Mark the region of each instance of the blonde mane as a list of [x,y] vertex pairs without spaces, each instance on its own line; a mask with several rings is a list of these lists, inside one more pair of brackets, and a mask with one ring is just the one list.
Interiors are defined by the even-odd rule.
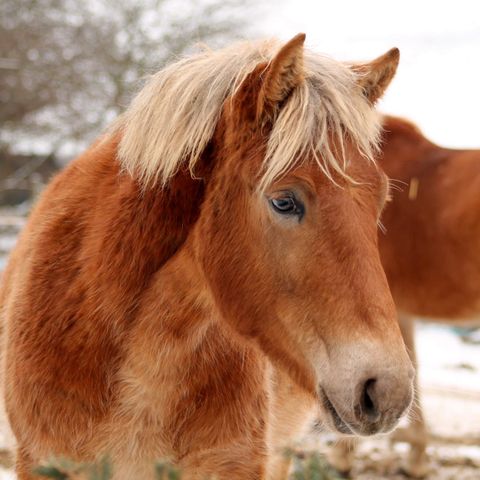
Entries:
[[[146,185],[156,181],[166,185],[182,164],[186,164],[193,175],[195,165],[213,134],[226,99],[233,94],[246,76],[261,62],[270,61],[281,45],[275,40],[254,43],[246,42],[215,51],[205,51],[171,64],[152,76],[114,126],[122,132],[118,155],[123,168]],[[279,113],[269,137],[261,186],[265,187],[292,167],[298,159],[312,154],[322,171],[330,178],[333,170],[345,176],[346,161],[344,153],[344,139],[349,136],[366,158],[373,159],[378,144],[380,127],[379,117],[362,93],[356,82],[358,76],[347,65],[306,50],[304,59],[305,81],[293,91]],[[336,139],[337,151],[333,152],[332,137]]]

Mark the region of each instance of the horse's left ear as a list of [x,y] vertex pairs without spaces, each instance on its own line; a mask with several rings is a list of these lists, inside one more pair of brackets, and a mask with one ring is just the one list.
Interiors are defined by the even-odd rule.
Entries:
[[270,61],[262,75],[262,83],[257,102],[257,109],[256,116],[257,120],[261,119],[264,115],[273,116],[281,104],[290,94],[295,88],[303,82],[304,78],[304,69],[303,65],[305,34],[301,33],[294,37],[282,47],[271,61]]
[[399,63],[400,53],[397,48],[392,48],[388,52],[369,63],[352,65],[351,67],[358,75],[358,83],[367,99],[373,104],[382,96],[389,85],[395,74]]

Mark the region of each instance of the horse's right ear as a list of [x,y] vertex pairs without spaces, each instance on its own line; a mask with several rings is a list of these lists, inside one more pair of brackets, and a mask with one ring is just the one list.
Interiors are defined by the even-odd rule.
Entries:
[[304,79],[304,67],[303,63],[304,55],[304,44],[306,36],[303,32],[294,37],[282,47],[268,65],[263,75],[263,79],[257,102],[257,120],[266,115],[270,116],[274,116],[279,107],[296,87],[302,83]]
[[303,82],[304,76],[303,58],[305,34],[297,35],[279,49],[277,54],[268,62],[261,63],[247,76],[235,95],[235,104],[249,120],[258,123],[262,123],[266,120],[273,120],[281,106],[295,88]]

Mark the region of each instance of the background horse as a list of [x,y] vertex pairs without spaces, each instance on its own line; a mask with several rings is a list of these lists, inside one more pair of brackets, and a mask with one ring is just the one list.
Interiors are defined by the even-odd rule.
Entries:
[[[413,317],[421,317],[430,321],[460,324],[478,322],[480,314],[480,150],[457,150],[440,147],[426,139],[415,125],[402,119],[386,116],[383,123],[384,129],[383,152],[379,160],[380,165],[398,187],[391,190],[391,200],[381,216],[386,234],[379,233],[381,258],[398,311],[400,327],[412,361],[416,363],[413,326]],[[409,428],[396,430],[395,438],[411,443],[411,448],[406,469],[412,476],[424,476],[429,470],[426,448],[428,437],[416,386],[416,395]],[[344,471],[350,468],[353,454],[352,442],[342,442],[332,456],[332,463]]]
[[5,335],[5,400],[10,423],[18,443],[17,473],[20,479],[31,479],[31,468],[52,455],[93,462],[108,453],[114,466],[116,479],[153,478],[153,461],[167,457],[183,470],[185,478],[251,479],[280,478],[289,470],[279,451],[319,407],[332,428],[345,433],[371,434],[391,430],[410,404],[413,371],[396,320],[395,308],[380,261],[377,242],[377,221],[387,196],[387,178],[371,159],[378,139],[379,123],[373,105],[392,79],[399,59],[396,48],[369,64],[350,66],[304,51],[304,35],[299,35],[281,48],[274,42],[243,44],[186,58],[154,75],[113,128],[51,183],[33,212],[7,267],[0,297]]

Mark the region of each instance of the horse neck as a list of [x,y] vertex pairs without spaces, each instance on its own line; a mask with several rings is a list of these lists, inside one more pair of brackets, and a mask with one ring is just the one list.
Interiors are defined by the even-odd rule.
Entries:
[[[98,145],[71,166],[81,172],[76,181],[82,182],[82,189],[89,190],[90,201],[84,202],[82,215],[87,226],[82,258],[85,269],[91,269],[96,279],[90,296],[105,308],[105,318],[111,318],[110,309],[115,308],[117,321],[122,322],[120,331],[135,317],[139,301],[154,276],[183,245],[198,217],[204,194],[204,181],[193,179],[188,171],[179,170],[164,189],[159,186],[143,189],[130,175],[121,172],[116,157],[118,139],[111,139]],[[103,299],[113,299],[115,303],[106,305]]]
[[[242,411],[255,400],[265,384],[268,366],[266,358],[228,327],[217,310],[200,267],[195,257],[189,238],[176,254],[155,275],[148,291],[144,298],[126,348],[128,356],[122,370],[122,376],[128,379],[126,395],[136,397],[139,392],[148,392],[149,398],[155,398],[155,409],[173,423],[177,415],[184,415],[185,405],[189,405],[192,417],[211,418],[211,423],[218,421],[219,415],[217,405],[229,405],[228,413]],[[182,431],[178,433],[179,441],[178,449],[182,451],[184,442],[188,447],[189,431]],[[208,401],[203,400],[205,391],[209,392]]]
[[[219,377],[239,376],[238,370],[243,368],[243,373],[250,371],[248,365],[258,365],[260,356],[226,325],[216,308],[201,267],[196,259],[195,242],[201,241],[195,228],[205,194],[205,182],[191,177],[190,172],[183,170],[178,171],[165,188],[155,187],[144,190],[128,175],[120,173],[116,157],[116,142],[112,141],[90,154],[88,171],[96,178],[105,179],[96,183],[96,211],[92,212],[85,206],[90,223],[88,231],[95,232],[83,257],[94,274],[87,278],[93,289],[90,296],[100,303],[96,310],[111,328],[111,320],[119,322],[115,331],[123,339],[122,332],[132,332],[127,336],[135,342],[130,347],[132,369],[136,363],[135,356],[142,365],[135,374],[154,381],[155,371],[154,367],[171,364],[172,358],[178,360],[177,364],[193,366],[192,378],[198,378],[215,370],[225,372]],[[198,173],[208,177],[213,160],[213,150],[206,149]],[[255,382],[263,382],[263,373],[261,368]],[[102,299],[109,299],[115,302],[106,304]],[[246,386],[251,382],[242,377]],[[91,178],[82,181],[92,184]],[[172,384],[178,385],[178,379]]]
[[426,165],[425,159],[430,159],[435,160],[443,149],[434,144],[427,139],[414,124],[400,118],[386,116],[383,122],[384,133],[383,137],[382,152],[379,159],[379,163],[386,174],[392,178],[403,180],[410,175],[416,174],[418,168]]

